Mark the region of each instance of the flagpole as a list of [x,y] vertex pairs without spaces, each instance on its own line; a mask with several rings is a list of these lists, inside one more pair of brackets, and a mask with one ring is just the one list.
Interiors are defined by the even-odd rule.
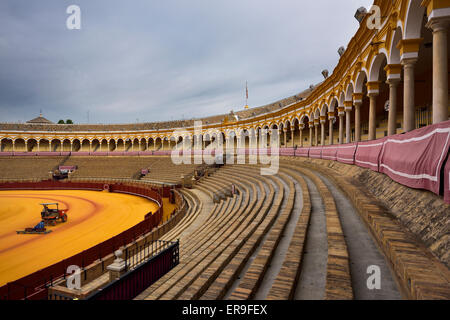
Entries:
[[245,109],[246,109],[250,108],[248,106],[248,83],[246,80],[246,102]]

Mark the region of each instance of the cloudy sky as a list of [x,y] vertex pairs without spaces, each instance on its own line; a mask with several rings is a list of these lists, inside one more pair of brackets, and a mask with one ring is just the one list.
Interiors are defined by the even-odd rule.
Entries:
[[[245,81],[249,82],[249,106],[260,106],[301,92],[312,84],[323,80],[321,72],[325,68],[332,72],[339,59],[337,49],[342,45],[346,46],[359,27],[353,16],[358,7],[370,8],[373,0],[188,0],[72,0],[0,0],[0,122],[23,122],[37,116],[42,108],[44,116],[53,121],[70,118],[79,123],[110,123],[125,123],[185,119],[241,110],[245,102]],[[81,30],[67,30],[67,6],[77,4],[81,9]]]

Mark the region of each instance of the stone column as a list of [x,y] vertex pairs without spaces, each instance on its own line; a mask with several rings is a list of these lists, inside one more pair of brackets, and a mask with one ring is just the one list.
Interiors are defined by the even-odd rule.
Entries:
[[363,94],[361,93],[354,93],[353,96],[353,101],[355,108],[355,142],[360,142],[361,140],[361,108],[363,101]]
[[339,144],[343,144],[344,140],[344,123],[345,107],[338,107],[339,125]]
[[367,83],[368,95],[370,99],[369,114],[369,131],[368,140],[375,140],[376,138],[376,107],[377,99],[376,99],[379,94],[379,82],[377,81],[372,81],[374,82],[369,82]]
[[15,141],[16,140],[12,139],[12,152],[15,152]]
[[315,126],[314,135],[315,135],[314,138],[314,145],[317,146],[319,145],[318,140],[319,135],[318,133],[318,129],[320,122],[320,120],[319,119],[315,119],[314,122],[314,128]]
[[423,40],[422,38],[418,39],[406,39],[400,40],[397,46],[400,52],[401,59],[401,63],[404,69],[404,93],[403,128],[405,132],[415,129],[415,103],[414,99],[415,89],[415,85],[414,66],[418,59],[418,54],[420,45]]
[[287,145],[287,131],[284,127],[283,129],[284,141],[284,146],[286,149]]
[[295,129],[291,128],[291,135],[292,147],[294,148],[295,147],[294,134],[294,130]]
[[321,146],[324,146],[325,144],[325,130],[326,116],[322,116],[320,117],[321,129]]
[[403,126],[405,133],[415,129],[415,82],[414,69],[417,59],[416,58],[412,59],[406,59],[401,62],[404,68],[404,99],[403,122]]
[[427,27],[433,30],[433,104],[433,124],[448,120],[448,75],[448,43],[447,36],[450,17],[444,18],[431,18],[427,25]]
[[300,125],[299,126],[299,133],[300,143],[300,147],[303,147],[303,136],[304,124]]
[[379,94],[372,93],[368,95],[370,99],[369,116],[369,131],[368,140],[375,140],[376,138],[376,99],[378,95]]
[[335,118],[335,116],[334,112],[330,112],[328,113],[329,121],[329,145],[333,145],[334,143],[334,135],[333,130],[334,126],[333,122]]
[[396,134],[397,122],[397,87],[401,80],[401,74],[402,64],[390,64],[385,67],[387,78],[386,82],[389,86],[390,93],[389,96],[389,103],[388,124],[388,135]]
[[310,146],[313,146],[313,131],[314,121],[310,121],[309,123],[310,139]]
[[346,123],[346,143],[350,143],[351,141],[351,114],[353,103],[352,101],[347,101],[343,104],[345,105]]
[[397,89],[399,82],[400,84],[400,79],[390,79],[386,82],[389,84],[390,95],[389,93],[389,103],[388,124],[388,136],[396,134],[397,124]]

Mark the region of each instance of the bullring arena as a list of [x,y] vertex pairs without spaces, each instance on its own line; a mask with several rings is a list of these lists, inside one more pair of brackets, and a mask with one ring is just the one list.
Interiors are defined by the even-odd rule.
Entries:
[[[349,43],[332,74],[322,82],[294,96],[263,106],[201,119],[187,120],[119,125],[53,124],[42,115],[24,124],[0,123],[0,299],[103,300],[117,299],[162,300],[343,300],[450,299],[450,162],[449,157],[450,139],[448,61],[450,2],[412,0],[374,1],[381,9],[382,25],[379,31],[366,28],[367,16],[361,18],[360,27]],[[49,234],[16,234],[16,230],[32,227],[39,222],[42,202],[55,202],[68,211],[68,221],[48,227]],[[274,174],[262,174],[270,167],[276,167]],[[67,271],[69,266],[77,266],[78,272]],[[381,274],[379,282],[370,276]],[[79,288],[71,287],[78,280]]]

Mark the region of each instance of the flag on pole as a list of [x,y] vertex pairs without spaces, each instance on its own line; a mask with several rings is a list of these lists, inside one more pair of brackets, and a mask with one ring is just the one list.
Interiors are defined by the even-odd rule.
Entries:
[[246,80],[246,102],[245,109],[246,109],[250,108],[248,106],[248,84]]
[[246,80],[246,100],[248,100],[248,84]]

